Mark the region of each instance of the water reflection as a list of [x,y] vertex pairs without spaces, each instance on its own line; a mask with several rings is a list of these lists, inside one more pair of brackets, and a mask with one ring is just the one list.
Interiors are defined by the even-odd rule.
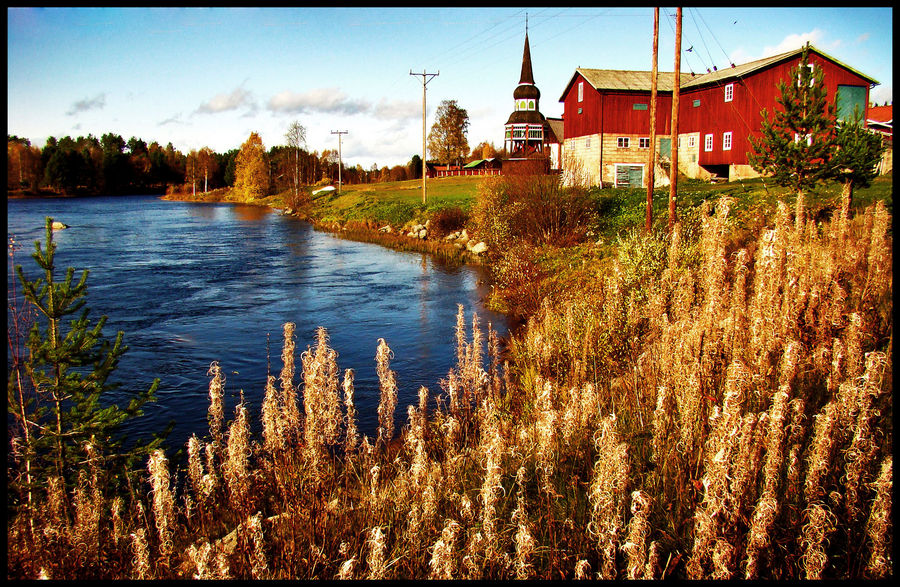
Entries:
[[184,209],[189,215],[206,220],[215,220],[219,215],[220,205],[209,203],[184,203]]
[[[385,338],[395,355],[390,367],[396,372],[399,390],[397,413],[398,427],[402,427],[406,404],[416,404],[419,386],[429,387],[432,399],[440,392],[438,384],[455,362],[454,337],[457,304],[464,304],[469,337],[473,310],[502,334],[506,332],[504,317],[484,311],[476,268],[444,265],[425,255],[395,252],[373,244],[340,240],[293,218],[281,216],[261,207],[159,201],[153,198],[85,198],[8,204],[8,232],[18,235],[31,231],[38,239],[45,215],[64,219],[73,228],[58,234],[58,267],[90,268],[88,303],[92,317],[108,314],[107,336],[123,329],[128,350],[113,378],[127,389],[146,386],[155,377],[161,377],[158,403],[145,407],[146,416],[131,426],[137,436],[161,429],[169,418],[177,419],[169,446],[181,448],[192,433],[207,434],[208,370],[210,362],[218,361],[226,375],[226,412],[230,418],[243,390],[253,420],[258,421],[267,375],[281,371],[282,327],[288,321],[296,323],[297,365],[300,353],[315,342],[315,329],[326,327],[341,370],[351,367],[355,372],[360,431],[371,436],[376,428],[379,387],[374,360],[378,338]],[[37,274],[33,264],[25,274]],[[302,388],[299,372],[294,382]]]
[[261,206],[245,205],[234,205],[233,210],[235,217],[240,220],[246,222],[257,222],[265,219],[271,212],[269,208]]

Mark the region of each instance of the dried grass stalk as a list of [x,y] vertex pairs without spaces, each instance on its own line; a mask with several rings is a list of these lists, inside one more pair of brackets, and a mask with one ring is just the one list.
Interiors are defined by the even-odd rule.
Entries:
[[393,354],[384,339],[379,338],[376,356],[376,369],[379,379],[381,392],[378,413],[379,424],[377,436],[377,444],[384,446],[393,438],[394,430],[394,413],[397,402],[397,387],[395,373],[388,367]]
[[875,491],[875,495],[869,517],[866,526],[866,535],[870,543],[870,555],[866,567],[866,572],[870,578],[883,579],[892,576],[892,558],[891,554],[892,522],[891,516],[892,506],[892,456],[887,456],[881,466],[879,475],[873,484]]

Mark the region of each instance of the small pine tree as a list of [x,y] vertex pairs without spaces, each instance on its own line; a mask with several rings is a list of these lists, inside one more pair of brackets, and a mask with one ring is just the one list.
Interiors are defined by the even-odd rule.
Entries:
[[791,69],[790,78],[777,83],[780,95],[775,99],[782,108],[774,111],[771,121],[766,109],[762,110],[762,138],[750,137],[753,152],[748,153],[749,162],[755,171],[762,174],[770,174],[778,185],[789,187],[799,194],[812,188],[818,183],[829,178],[831,161],[835,144],[835,108],[827,102],[827,95],[822,68],[809,66],[808,43],[803,49],[799,65]]
[[[161,445],[168,430],[146,443],[140,442],[124,452],[125,438],[119,433],[123,422],[142,414],[142,406],[149,401],[154,401],[159,379],[155,379],[147,391],[132,393],[128,405],[123,409],[100,399],[119,386],[108,381],[128,347],[122,344],[124,334],[120,330],[113,341],[106,340],[102,331],[108,316],[103,316],[91,327],[86,304],[88,270],[84,270],[78,282],[73,282],[75,268],[68,268],[63,282],[56,281],[54,261],[56,246],[53,241],[52,218],[46,220],[46,248],[37,240],[32,256],[45,275],[32,281],[26,278],[21,265],[15,267],[25,301],[36,309],[38,314],[25,343],[28,353],[22,362],[23,370],[31,384],[32,397],[21,403],[16,394],[9,393],[10,411],[27,415],[25,425],[32,427],[31,446],[26,449],[35,456],[33,478],[39,483],[51,475],[59,475],[71,483],[76,479],[76,471],[84,466],[85,445],[89,443],[104,460],[104,469],[112,476],[107,482],[115,484],[115,477],[133,468],[137,462]],[[83,310],[79,318],[72,320],[67,329],[62,321],[75,313]]]
[[836,150],[831,163],[831,177],[843,185],[842,196],[848,207],[852,204],[853,189],[857,187],[863,188],[868,187],[877,174],[877,166],[886,147],[880,135],[870,131],[863,126],[862,115],[857,109],[850,120],[839,122],[836,127]]

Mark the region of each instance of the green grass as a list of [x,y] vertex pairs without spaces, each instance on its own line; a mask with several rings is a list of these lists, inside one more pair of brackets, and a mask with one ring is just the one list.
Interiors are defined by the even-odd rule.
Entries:
[[[699,180],[679,180],[676,213],[680,215],[690,210],[699,208],[705,200],[715,203],[721,196],[728,196],[733,200],[732,213],[738,225],[749,228],[770,221],[779,201],[792,205],[797,197],[787,188],[780,187],[758,178],[749,180],[715,184]],[[646,189],[595,189],[591,192],[597,200],[599,219],[595,231],[602,240],[610,241],[625,231],[645,225]],[[888,212],[892,214],[892,174],[876,177],[870,187],[854,190],[853,206],[854,210],[863,210],[877,200],[884,200]],[[821,217],[830,216],[830,212],[839,207],[842,187],[834,182],[820,186],[807,195],[806,208],[811,215]],[[668,218],[668,187],[654,190],[653,219],[655,226],[666,225]]]
[[[427,204],[422,203],[422,180],[351,185],[344,186],[341,195],[334,192],[314,197],[304,215],[316,223],[345,225],[349,223],[379,228],[389,223],[396,229],[413,220],[423,221],[440,209],[456,207],[468,212],[476,199],[482,177],[454,177],[427,180]],[[749,180],[718,184],[698,180],[680,179],[676,209],[680,216],[689,215],[706,200],[716,202],[722,195],[732,198],[732,215],[736,224],[749,230],[771,221],[778,201],[784,201],[791,205],[796,197],[789,190],[758,178]],[[597,204],[598,220],[592,230],[594,239],[611,246],[618,237],[630,230],[644,226],[646,189],[592,188],[591,193]],[[878,200],[884,201],[888,210],[892,214],[892,174],[875,178],[872,186],[854,191],[854,209],[861,210]],[[807,195],[807,208],[812,215],[824,219],[839,205],[841,185],[832,183],[821,186]],[[654,226],[665,226],[668,218],[668,188],[661,188],[654,191]],[[260,200],[256,203],[277,207],[284,207],[283,193]]]
[[422,203],[422,180],[352,185],[344,186],[341,195],[334,192],[313,197],[311,208],[307,214],[314,220],[321,222],[373,221],[380,224],[388,224],[398,227],[413,219],[424,219],[440,209],[458,207],[467,211],[475,199],[481,177],[454,177],[427,180],[427,204]]

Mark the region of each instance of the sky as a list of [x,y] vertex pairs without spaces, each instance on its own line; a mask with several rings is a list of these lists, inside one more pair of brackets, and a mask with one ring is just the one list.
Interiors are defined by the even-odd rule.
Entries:
[[[266,148],[288,144],[284,136],[293,120],[305,126],[308,150],[340,149],[345,166],[401,166],[422,151],[422,75],[435,73],[426,86],[426,127],[430,130],[440,101],[453,100],[469,114],[469,147],[485,141],[503,147],[503,126],[513,109],[513,92],[519,80],[527,22],[535,82],[541,92],[540,111],[549,118],[562,116],[561,94],[577,68],[651,70],[654,9],[649,7],[407,8],[12,8],[8,8],[8,134],[28,138],[34,146],[43,147],[48,137],[100,135],[110,132],[187,151],[208,147],[220,153],[240,147],[253,131],[259,133]],[[879,82],[870,93],[872,103],[892,102],[892,8],[724,8],[683,8],[681,70],[699,73],[792,50],[806,42]],[[660,8],[659,71],[674,71],[675,8]]]

